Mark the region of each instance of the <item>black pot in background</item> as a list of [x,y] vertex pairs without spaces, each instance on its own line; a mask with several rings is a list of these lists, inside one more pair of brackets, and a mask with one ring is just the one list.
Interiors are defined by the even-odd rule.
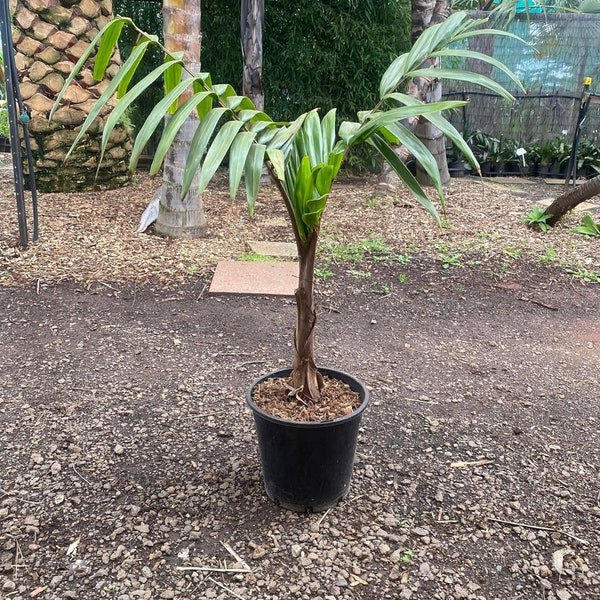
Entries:
[[542,163],[537,166],[537,176],[542,178],[546,178],[550,177],[552,168],[552,164],[550,163]]
[[332,369],[318,369],[322,374],[347,383],[351,389],[359,394],[361,403],[358,409],[348,416],[325,422],[301,422],[291,421],[272,416],[258,408],[252,398],[254,387],[269,378],[287,377],[292,371],[288,368],[266,375],[256,380],[247,390],[247,403],[253,412],[259,445],[265,489],[269,498],[284,508],[301,512],[320,512],[334,506],[348,494],[351,479],[360,420],[369,400],[369,394],[363,383],[348,374]]
[[521,174],[520,163],[516,161],[508,161],[504,163],[503,172],[503,176],[516,176]]
[[466,173],[466,165],[465,161],[453,161],[448,163],[448,170],[451,177],[465,177]]
[[489,177],[495,174],[495,163],[489,160],[485,160],[481,162],[480,163],[480,167],[481,173],[483,177]]

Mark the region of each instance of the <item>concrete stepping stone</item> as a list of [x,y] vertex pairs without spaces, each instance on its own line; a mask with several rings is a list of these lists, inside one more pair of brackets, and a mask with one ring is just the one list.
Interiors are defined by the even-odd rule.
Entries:
[[287,242],[256,241],[249,241],[248,244],[252,252],[260,255],[272,257],[295,258],[297,254],[296,244]]
[[282,262],[240,262],[229,261],[218,263],[209,289],[209,293],[230,294],[249,294],[287,296],[293,296],[298,284],[298,263],[290,261]]

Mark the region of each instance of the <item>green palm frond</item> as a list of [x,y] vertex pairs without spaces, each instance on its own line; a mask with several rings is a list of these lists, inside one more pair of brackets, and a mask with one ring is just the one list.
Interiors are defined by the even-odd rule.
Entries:
[[[158,126],[168,117],[151,166],[152,174],[159,170],[176,135],[191,115],[199,121],[192,139],[183,177],[182,196],[186,194],[197,173],[200,193],[206,188],[225,156],[229,155],[230,194],[235,197],[243,179],[250,213],[254,208],[264,163],[276,180],[291,219],[298,243],[303,244],[317,231],[334,181],[350,147],[366,143],[374,147],[426,209],[438,219],[435,207],[414,177],[393,151],[391,144],[403,143],[418,160],[430,177],[442,202],[444,197],[439,174],[434,158],[425,147],[401,122],[405,119],[424,116],[450,138],[475,167],[478,163],[459,133],[442,115],[443,111],[463,106],[463,102],[423,103],[402,93],[412,77],[434,77],[470,81],[508,99],[513,98],[504,88],[491,79],[465,71],[429,68],[430,61],[453,53],[458,56],[483,60],[502,70],[515,84],[521,85],[515,75],[495,59],[467,50],[452,50],[452,45],[473,35],[507,35],[497,31],[477,29],[486,21],[470,19],[465,12],[452,14],[445,22],[426,29],[409,52],[395,59],[380,80],[380,102],[373,110],[359,113],[357,122],[343,122],[336,131],[335,109],[321,118],[317,110],[304,113],[291,122],[275,122],[264,112],[257,109],[249,98],[238,95],[229,84],[213,84],[209,73],[195,74],[187,71],[180,55],[167,52],[157,39],[137,29],[130,19],[118,17],[105,26],[76,65],[52,110],[53,115],[67,88],[79,74],[94,52],[94,78],[103,76],[124,27],[135,27],[139,40],[128,59],[110,82],[79,131],[72,150],[99,115],[114,103],[115,94],[119,99],[106,121],[101,150],[103,156],[108,139],[123,112],[136,100],[148,84],[163,77],[165,96],[155,107],[138,133],[130,161],[130,168],[134,169],[144,146]],[[136,70],[143,63],[148,47],[158,45],[165,54],[165,61],[137,84],[128,89]]]

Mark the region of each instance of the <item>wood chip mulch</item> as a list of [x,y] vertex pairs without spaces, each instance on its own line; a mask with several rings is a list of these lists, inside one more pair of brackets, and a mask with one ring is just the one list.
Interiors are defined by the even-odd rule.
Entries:
[[[160,185],[160,178],[151,178],[144,172],[138,173],[130,185],[119,189],[96,192],[39,195],[40,238],[24,249],[18,247],[18,229],[11,170],[3,157],[0,173],[0,285],[47,285],[68,280],[88,287],[95,283],[130,282],[140,286],[147,283],[168,287],[201,275],[210,275],[219,260],[237,260],[249,251],[248,241],[255,240],[294,242],[285,210],[274,186],[265,186],[261,191],[254,218],[248,215],[243,195],[232,201],[229,195],[226,175],[219,175],[202,198],[210,230],[207,238],[167,240],[151,233],[136,234],[141,215]],[[333,190],[323,222],[319,252],[321,257],[334,256],[335,248],[375,239],[382,240],[389,251],[412,256],[439,257],[447,253],[476,254],[488,258],[517,259],[522,256],[542,261],[553,261],[564,267],[600,272],[600,262],[597,241],[572,232],[572,227],[580,223],[582,215],[573,213],[547,234],[532,231],[523,224],[522,218],[537,201],[555,197],[564,188],[525,180],[498,183],[492,179],[482,182],[474,178],[452,179],[447,188],[447,212],[444,227],[439,229],[428,214],[419,208],[406,190],[400,189],[394,196],[377,196],[375,177],[342,178]],[[594,198],[591,205],[600,208],[600,198]]]

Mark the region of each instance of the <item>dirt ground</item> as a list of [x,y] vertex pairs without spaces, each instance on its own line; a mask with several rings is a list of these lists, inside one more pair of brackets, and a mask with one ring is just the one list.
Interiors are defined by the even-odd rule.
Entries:
[[371,180],[348,180],[335,190],[319,256],[317,356],[320,364],[348,371],[368,384],[373,398],[362,423],[350,497],[325,514],[302,515],[278,509],[264,494],[251,416],[243,401],[244,389],[255,377],[290,363],[294,309],[291,298],[210,295],[206,290],[216,261],[246,254],[249,239],[289,239],[280,208],[266,193],[253,221],[219,184],[204,199],[211,228],[210,240],[173,242],[133,231],[156,183],[143,178],[130,189],[92,194],[44,195],[40,201],[41,239],[26,250],[18,249],[9,180],[4,178],[0,203],[0,599],[275,599],[559,600],[600,598],[600,328],[599,241],[572,233],[576,215],[548,235],[531,232],[519,221],[534,201],[555,193],[539,183],[453,181],[449,188],[449,226],[438,231],[405,195],[378,199]]

